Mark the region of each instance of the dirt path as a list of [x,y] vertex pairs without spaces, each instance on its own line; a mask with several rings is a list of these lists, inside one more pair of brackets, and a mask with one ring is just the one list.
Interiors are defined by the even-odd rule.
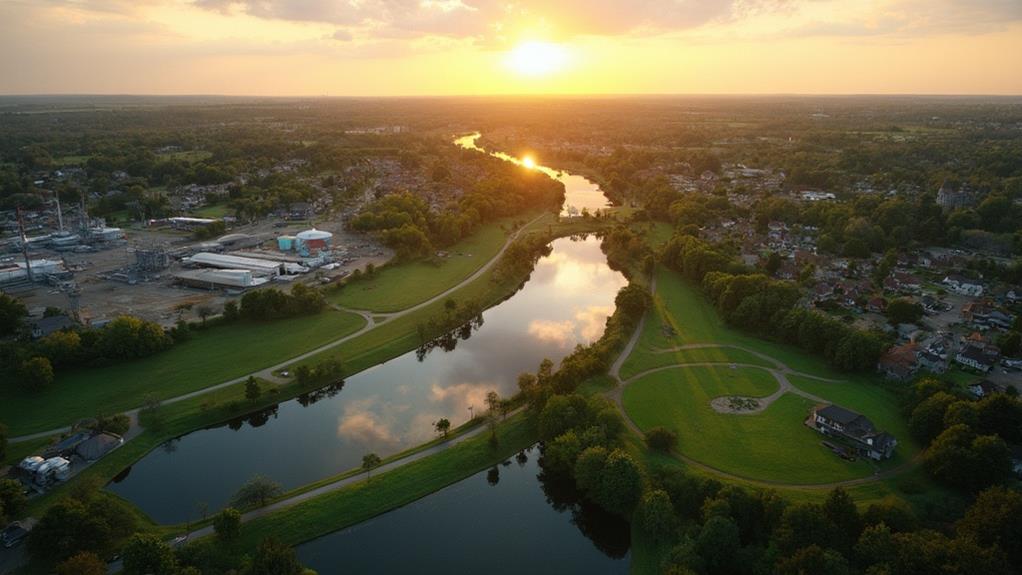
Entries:
[[[243,382],[250,376],[265,379],[277,384],[284,383],[288,380],[276,376],[274,372],[327,350],[334,348],[360,336],[375,328],[377,323],[374,318],[382,318],[388,321],[407,315],[441,300],[481,277],[495,265],[513,242],[519,237],[521,233],[547,214],[544,213],[525,224],[513,233],[495,255],[472,274],[455,285],[420,303],[396,312],[384,313],[376,313],[366,310],[339,308],[362,316],[367,324],[355,332],[306,352],[257,371],[205,388],[164,400],[163,405],[172,404],[210,393],[217,390]],[[9,438],[9,443],[18,443],[43,438],[70,431],[70,425],[41,432]],[[126,412],[136,423],[140,407]]]

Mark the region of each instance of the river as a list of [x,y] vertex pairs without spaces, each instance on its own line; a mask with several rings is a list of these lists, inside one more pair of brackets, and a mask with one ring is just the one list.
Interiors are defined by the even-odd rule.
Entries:
[[[222,509],[241,485],[255,475],[263,475],[290,489],[360,466],[362,456],[370,451],[385,457],[434,438],[433,423],[444,416],[458,426],[485,409],[485,395],[492,390],[504,396],[514,394],[519,373],[535,370],[545,357],[557,363],[577,346],[598,340],[613,309],[615,295],[626,283],[625,277],[609,268],[597,237],[555,239],[548,255],[540,258],[528,280],[512,297],[482,313],[482,324],[452,349],[434,349],[424,355],[413,351],[349,377],[343,385],[308,394],[225,424],[193,432],[164,444],[119,474],[107,488],[132,502],[161,524],[195,520]],[[489,571],[549,570],[550,565],[559,565],[558,572],[587,571],[611,572],[627,570],[627,525],[579,502],[561,486],[557,497],[540,481],[534,455],[525,464],[500,467],[500,485],[491,487],[477,475],[377,519],[301,546],[302,557],[326,575],[340,561],[337,549],[350,549],[342,571],[380,571],[377,564],[354,565],[352,555],[389,561],[387,572],[413,566],[419,572],[467,571],[474,565],[457,559],[454,547],[444,560],[430,551],[453,543],[442,535],[445,529],[460,529],[460,540],[493,547],[494,556],[502,549],[505,559]],[[595,210],[608,204],[598,187],[584,178],[537,166],[570,186],[564,203]],[[423,529],[422,511],[441,513],[444,529]],[[402,541],[402,554],[386,553],[385,542]],[[479,150],[475,136],[455,142]],[[522,549],[507,560],[511,540]],[[476,521],[486,521],[487,530],[472,529]],[[415,537],[395,536],[416,529]],[[370,546],[380,553],[365,554]]]

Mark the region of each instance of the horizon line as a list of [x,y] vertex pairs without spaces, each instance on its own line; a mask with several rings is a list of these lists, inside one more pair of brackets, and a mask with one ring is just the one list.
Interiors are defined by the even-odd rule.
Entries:
[[307,94],[281,94],[277,95],[210,93],[142,93],[120,92],[27,92],[23,93],[0,93],[0,98],[15,98],[92,97],[101,98],[122,97],[145,98],[213,98],[284,99],[422,99],[475,98],[480,99],[503,98],[622,98],[649,97],[653,98],[714,97],[740,98],[745,97],[790,97],[813,98],[883,97],[900,98],[909,97],[932,98],[1022,98],[1022,93],[978,93],[962,92],[956,93],[912,92],[622,92],[514,93],[470,94],[393,94],[359,95]]

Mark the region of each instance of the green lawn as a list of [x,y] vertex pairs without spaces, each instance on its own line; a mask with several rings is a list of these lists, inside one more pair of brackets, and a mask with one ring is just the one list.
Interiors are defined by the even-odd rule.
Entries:
[[138,407],[147,394],[152,393],[164,399],[201,389],[277,363],[358,330],[365,324],[359,315],[330,310],[316,315],[259,323],[244,322],[214,327],[207,332],[197,332],[192,339],[151,357],[102,368],[82,369],[61,374],[50,388],[41,393],[29,394],[10,388],[0,390],[0,420],[9,425],[12,435],[22,435],[66,425],[78,418],[91,417],[99,413],[114,413]]
[[[662,365],[664,358],[650,358],[651,351],[694,343],[712,343],[738,345],[767,355],[786,364],[794,369],[821,376],[843,379],[850,376],[832,370],[824,361],[793,346],[768,341],[742,332],[726,325],[700,291],[675,272],[659,267],[656,272],[657,284],[654,310],[647,315],[645,325],[636,349],[622,367],[622,376],[627,377],[656,365]],[[703,361],[731,361],[762,364],[764,360],[750,361],[750,354],[743,354],[738,350],[687,350],[684,355],[686,360]],[[665,333],[664,326],[671,326],[675,332],[672,336]]]
[[497,449],[490,448],[487,432],[480,434],[446,450],[373,477],[371,481],[358,483],[315,498],[243,524],[240,543],[247,548],[254,548],[263,538],[271,536],[290,544],[300,543],[358,523],[390,510],[403,506],[497,463],[535,442],[536,433],[533,422],[521,414],[498,425],[497,432],[499,440]]
[[[505,243],[508,234],[500,227],[508,227],[512,220],[508,219],[485,226],[470,237],[447,249],[448,255],[438,264],[419,261],[407,262],[384,267],[371,279],[356,281],[327,296],[332,302],[348,308],[384,312],[398,311],[417,304],[445,291],[471,275],[493,257]],[[534,215],[525,217],[531,219]]]
[[[624,389],[623,404],[628,414],[643,431],[657,425],[673,429],[679,436],[678,451],[692,459],[729,473],[752,479],[789,484],[806,484],[823,483],[867,476],[875,470],[873,464],[865,461],[848,462],[837,457],[821,445],[821,436],[803,425],[812,404],[810,400],[791,394],[782,396],[761,414],[749,415],[719,414],[709,404],[712,398],[730,394],[765,396],[777,387],[767,372],[750,368],[732,370],[728,368],[681,368],[646,375]],[[897,457],[881,467],[895,465],[903,459]]]
[[198,217],[211,218],[222,218],[225,216],[230,215],[232,209],[226,204],[214,204],[212,205],[206,205],[194,210],[194,214]]

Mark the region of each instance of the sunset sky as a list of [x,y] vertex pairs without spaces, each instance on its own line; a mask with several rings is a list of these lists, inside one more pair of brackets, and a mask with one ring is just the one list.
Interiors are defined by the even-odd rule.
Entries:
[[1022,94],[1022,0],[379,0],[0,0],[0,94],[78,93],[161,94],[314,95],[336,96],[561,93],[881,93]]

